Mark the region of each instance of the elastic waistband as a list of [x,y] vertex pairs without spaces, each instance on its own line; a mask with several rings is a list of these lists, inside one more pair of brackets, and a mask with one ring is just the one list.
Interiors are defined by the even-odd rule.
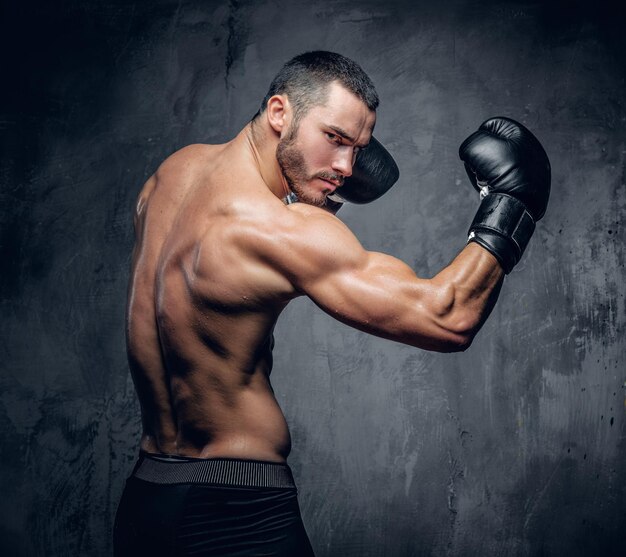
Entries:
[[240,487],[296,488],[291,470],[287,464],[251,460],[224,458],[199,459],[182,457],[171,455],[160,455],[141,452],[139,460],[131,477],[158,484],[175,484],[188,483]]

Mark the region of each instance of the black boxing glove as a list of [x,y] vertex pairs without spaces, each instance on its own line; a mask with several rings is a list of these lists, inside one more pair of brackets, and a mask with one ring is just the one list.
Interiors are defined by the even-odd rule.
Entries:
[[346,201],[357,204],[365,204],[376,200],[389,190],[399,178],[399,170],[392,156],[379,141],[372,137],[367,147],[358,152],[352,171],[352,175],[344,180],[344,184],[328,197],[331,201],[342,203]]
[[480,193],[482,201],[469,230],[468,242],[476,242],[492,253],[497,258],[507,275],[519,261],[534,231],[535,224],[545,213],[550,193],[551,171],[547,154],[537,139],[527,128],[515,121],[504,117],[495,117],[486,121],[460,145],[459,153],[471,182]]

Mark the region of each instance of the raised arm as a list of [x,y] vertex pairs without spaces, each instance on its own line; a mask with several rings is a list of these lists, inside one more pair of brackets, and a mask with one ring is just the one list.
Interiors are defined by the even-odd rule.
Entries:
[[486,122],[462,144],[460,152],[473,185],[481,191],[482,202],[470,227],[469,242],[452,263],[431,279],[420,279],[404,262],[384,254],[366,251],[345,225],[331,214],[310,206],[295,204],[289,207],[288,214],[278,226],[256,236],[254,250],[275,269],[332,316],[354,327],[372,334],[430,350],[449,351],[463,350],[469,345],[489,314],[497,298],[504,273],[509,273],[521,257],[534,229],[535,223],[545,212],[550,190],[550,166],[544,150],[534,136],[520,124],[505,118],[494,118]]
[[488,315],[497,297],[503,273],[496,259],[484,249],[474,244],[468,245],[451,264],[432,279],[419,279],[410,267],[398,259],[381,253],[366,251],[346,226],[333,216],[311,207],[295,205],[289,208],[294,213],[270,234],[257,235],[255,241],[267,261],[286,276],[295,287],[333,317],[353,327],[375,335],[429,350],[456,351],[467,347]]

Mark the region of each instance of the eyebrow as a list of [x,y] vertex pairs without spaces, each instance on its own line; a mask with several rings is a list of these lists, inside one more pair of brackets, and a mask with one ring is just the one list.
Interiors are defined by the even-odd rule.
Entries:
[[[353,137],[347,132],[341,128],[336,126],[330,125],[328,127],[338,134],[338,135],[352,143],[356,142],[355,138]],[[364,145],[358,147],[366,147],[369,143]]]

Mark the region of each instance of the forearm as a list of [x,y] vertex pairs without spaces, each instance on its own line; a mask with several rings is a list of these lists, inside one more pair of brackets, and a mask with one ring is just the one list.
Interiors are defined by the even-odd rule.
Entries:
[[494,256],[476,243],[469,243],[451,263],[430,281],[435,293],[433,306],[431,308],[433,319],[441,330],[444,343],[441,349],[446,351],[448,333],[453,339],[452,347],[459,343],[458,349],[464,349],[469,345],[489,315],[498,298],[504,275],[502,268]]

